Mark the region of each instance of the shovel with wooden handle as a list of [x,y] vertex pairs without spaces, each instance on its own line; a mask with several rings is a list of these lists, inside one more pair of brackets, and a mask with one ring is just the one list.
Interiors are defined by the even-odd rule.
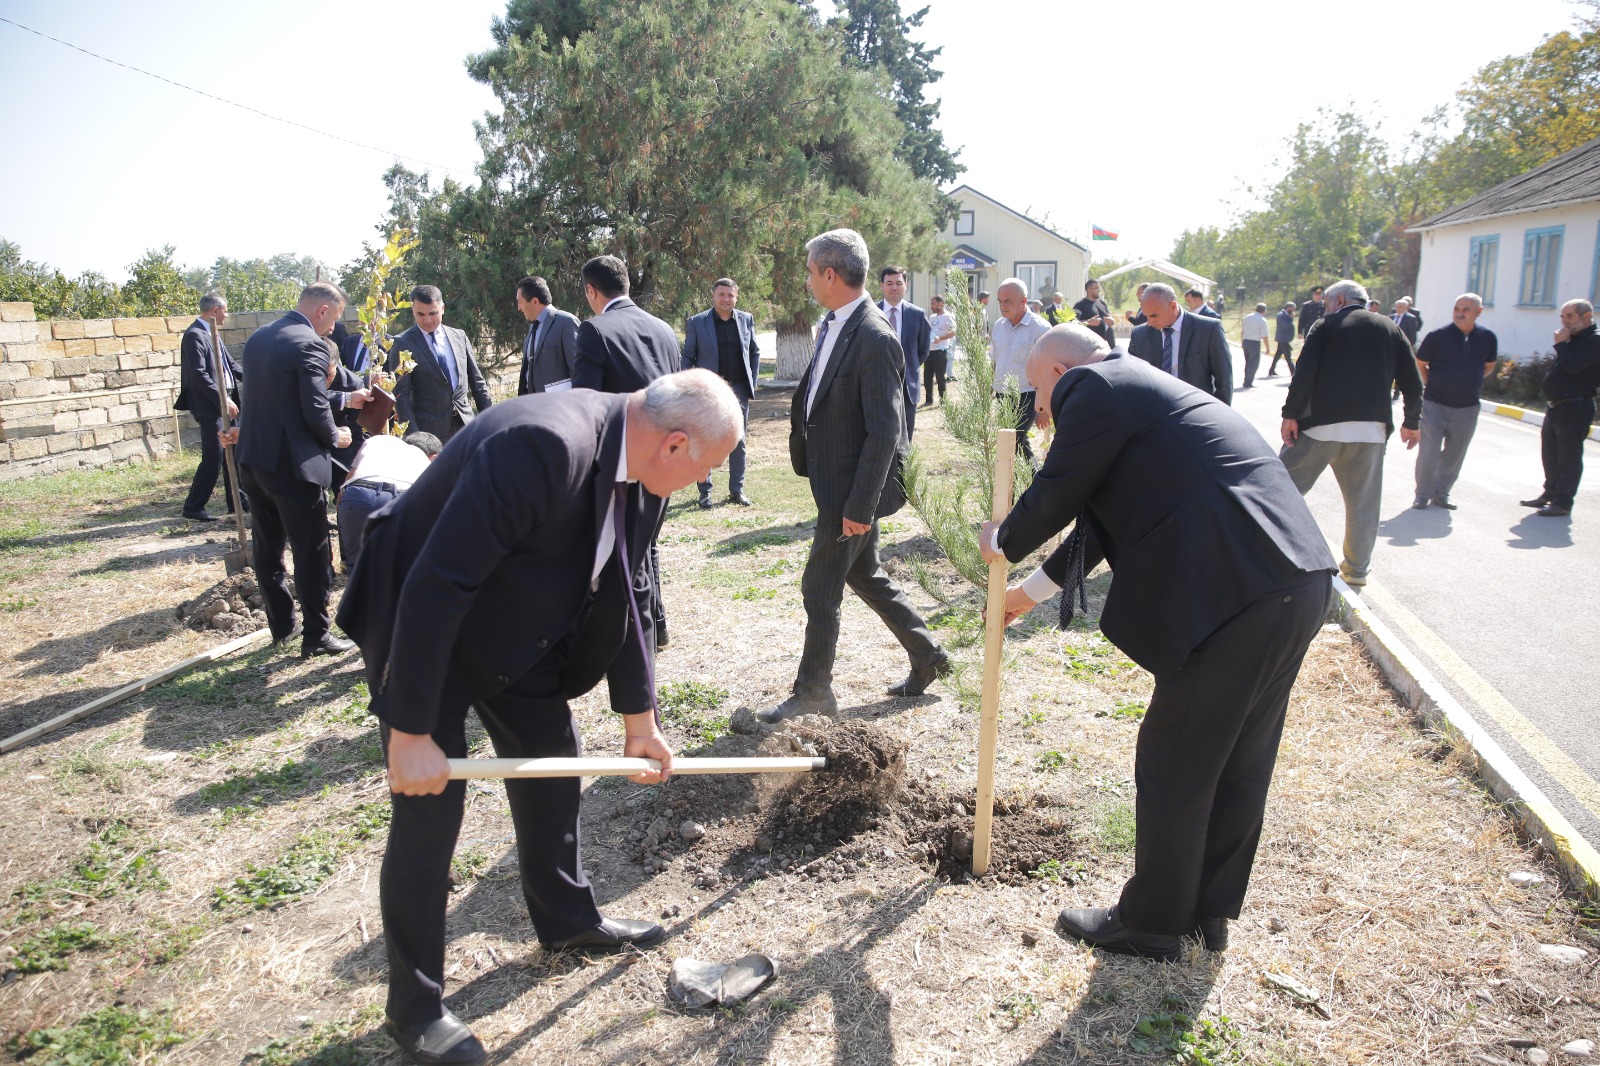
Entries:
[[[227,470],[231,506],[237,524],[238,548],[228,550],[224,556],[227,576],[235,576],[251,565],[251,557],[247,546],[242,497],[232,444],[224,446],[224,459]],[[221,427],[224,434],[230,428],[225,363],[215,323],[207,319],[214,365],[214,380],[218,395]]]
[[[630,776],[660,769],[660,762],[652,759],[621,757],[579,757],[573,758],[499,759],[449,759],[451,779],[468,779]],[[801,756],[797,757],[687,757],[674,760],[672,775],[779,773],[798,773],[827,769],[826,758]]]

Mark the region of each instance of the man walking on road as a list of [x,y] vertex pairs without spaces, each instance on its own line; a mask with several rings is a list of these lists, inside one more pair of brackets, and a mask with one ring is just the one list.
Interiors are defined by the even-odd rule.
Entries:
[[1263,347],[1267,342],[1269,326],[1265,314],[1267,308],[1264,303],[1258,303],[1252,313],[1243,318],[1241,326],[1241,344],[1244,355],[1244,368],[1242,389],[1251,389],[1258,370]]
[[1368,293],[1356,281],[1345,279],[1327,289],[1325,318],[1308,336],[1283,409],[1281,458],[1300,492],[1306,495],[1324,470],[1331,466],[1344,499],[1346,516],[1341,576],[1352,588],[1365,586],[1377,535],[1382,488],[1383,454],[1393,423],[1391,388],[1397,382],[1404,397],[1404,416],[1400,435],[1408,450],[1417,444],[1421,402],[1421,382],[1410,345],[1393,321],[1365,309]]
[[1311,288],[1309,300],[1301,306],[1298,325],[1298,335],[1303,340],[1309,332],[1312,326],[1324,316],[1327,311],[1323,295],[1323,287],[1318,286]]
[[1276,316],[1275,329],[1275,350],[1266,377],[1276,376],[1276,367],[1280,358],[1284,360],[1291,378],[1294,372],[1294,360],[1292,354],[1293,343],[1295,339],[1295,304],[1291,301],[1285,303]]
[[1555,357],[1542,387],[1548,405],[1541,431],[1541,450],[1545,479],[1543,492],[1535,499],[1522,501],[1523,506],[1536,507],[1538,516],[1559,517],[1569,516],[1582,474],[1583,448],[1596,414],[1596,394],[1600,389],[1600,337],[1597,333],[1592,303],[1583,299],[1569,301],[1561,309],[1561,328],[1554,332]]
[[[1482,383],[1497,364],[1497,339],[1494,333],[1475,324],[1483,309],[1482,298],[1470,292],[1459,296],[1452,310],[1452,324],[1427,333],[1417,350],[1416,359],[1424,385],[1419,452],[1415,469],[1416,495],[1413,507],[1420,510],[1432,505],[1455,511],[1456,505],[1449,498],[1477,424]],[[1394,319],[1404,333],[1401,310]]]

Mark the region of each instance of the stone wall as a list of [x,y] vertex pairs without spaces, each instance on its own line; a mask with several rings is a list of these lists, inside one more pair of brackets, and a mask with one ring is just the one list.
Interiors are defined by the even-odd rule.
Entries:
[[[179,353],[182,333],[195,319],[195,315],[95,320],[36,321],[32,303],[0,303],[0,481],[150,458],[198,448],[198,427],[188,414],[172,409],[180,384]],[[254,330],[284,315],[284,310],[231,314],[220,335],[236,359]],[[483,369],[497,398],[515,390],[516,360],[507,367]],[[354,323],[353,309],[345,317]]]

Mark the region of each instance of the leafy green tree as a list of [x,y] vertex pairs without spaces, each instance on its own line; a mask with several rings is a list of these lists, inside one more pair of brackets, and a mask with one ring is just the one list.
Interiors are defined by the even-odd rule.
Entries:
[[315,258],[282,253],[267,259],[236,260],[228,257],[219,257],[211,268],[205,288],[221,292],[227,298],[230,311],[243,312],[280,310],[294,307],[303,288],[320,277],[331,279],[333,274]]
[[122,299],[132,313],[138,315],[179,315],[197,310],[201,292],[186,282],[182,269],[173,263],[174,246],[166,245],[159,249],[149,249],[139,261],[129,265],[130,279],[121,289]]
[[38,319],[108,318],[126,314],[118,286],[97,272],[85,272],[73,280],[48,265],[23,259],[20,247],[16,243],[0,238],[0,301],[32,302]]

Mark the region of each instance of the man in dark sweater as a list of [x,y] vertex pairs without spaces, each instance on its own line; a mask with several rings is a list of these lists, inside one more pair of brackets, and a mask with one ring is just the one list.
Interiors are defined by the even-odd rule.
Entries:
[[[1452,324],[1427,333],[1418,347],[1416,357],[1424,384],[1420,446],[1415,470],[1416,486],[1415,509],[1426,509],[1430,504],[1452,511],[1457,507],[1449,498],[1477,424],[1482,383],[1497,364],[1497,335],[1475,324],[1484,307],[1480,296],[1470,293],[1459,296],[1452,310]],[[1394,321],[1404,334],[1406,328],[1400,317],[1410,317],[1400,302]]]
[[[1105,302],[1101,296],[1101,286],[1099,280],[1091,279],[1085,284],[1085,297],[1074,305],[1073,310],[1077,321],[1103,339],[1109,348],[1114,348],[1117,343],[1109,311]],[[1051,320],[1052,325],[1058,324],[1056,320]]]
[[1541,449],[1545,478],[1543,493],[1534,499],[1522,501],[1522,505],[1537,508],[1537,515],[1548,517],[1569,516],[1582,474],[1583,448],[1596,415],[1596,394],[1600,389],[1600,337],[1597,333],[1592,303],[1580,299],[1567,302],[1561,309],[1561,328],[1554,333],[1555,355],[1542,387],[1548,405],[1541,431]]
[[1356,281],[1345,279],[1327,288],[1325,316],[1308,332],[1282,413],[1282,459],[1302,496],[1309,491],[1323,470],[1331,466],[1345,501],[1346,518],[1341,577],[1354,588],[1365,586],[1376,539],[1382,488],[1383,457],[1387,439],[1394,427],[1390,389],[1397,384],[1404,398],[1404,416],[1399,436],[1409,450],[1418,443],[1422,385],[1410,344],[1391,319],[1367,310],[1368,294]]

